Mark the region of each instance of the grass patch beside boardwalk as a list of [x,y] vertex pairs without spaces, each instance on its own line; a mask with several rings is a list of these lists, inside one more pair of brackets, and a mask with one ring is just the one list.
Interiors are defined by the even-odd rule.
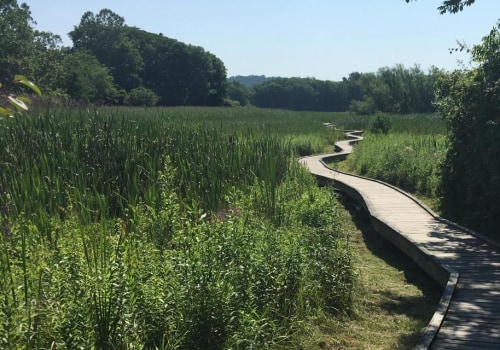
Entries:
[[342,214],[345,223],[350,222],[349,226],[351,247],[354,254],[354,268],[359,274],[358,295],[355,302],[356,316],[339,320],[325,319],[317,320],[304,337],[304,349],[413,349],[419,340],[434,312],[442,293],[440,286],[431,279],[412,261],[389,242],[382,239],[371,227],[367,215],[350,198],[342,197],[346,209]]

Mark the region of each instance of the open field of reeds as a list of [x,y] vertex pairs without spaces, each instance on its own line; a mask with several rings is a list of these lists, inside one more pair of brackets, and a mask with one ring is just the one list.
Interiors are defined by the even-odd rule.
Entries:
[[329,116],[241,109],[239,118],[223,109],[101,109],[96,111],[80,110],[39,111],[3,121],[0,125],[0,198],[1,204],[0,217],[0,347],[7,349],[92,348],[199,349],[288,347],[301,321],[319,312],[335,315],[351,312],[355,278],[347,236],[342,227],[331,191],[317,188],[311,177],[298,166],[296,155],[308,133],[316,140],[313,153],[336,139],[338,133],[321,125]]

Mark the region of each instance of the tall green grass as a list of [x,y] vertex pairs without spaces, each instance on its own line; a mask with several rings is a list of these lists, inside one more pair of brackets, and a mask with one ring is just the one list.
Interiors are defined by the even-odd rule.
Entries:
[[440,167],[447,149],[447,137],[441,134],[431,135],[418,135],[407,133],[395,133],[386,135],[379,135],[367,134],[362,142],[357,145],[354,153],[348,157],[347,164],[348,168],[361,175],[378,179],[390,183],[407,191],[423,195],[427,197],[437,198],[440,184]]
[[79,348],[208,349],[293,347],[292,336],[304,321],[318,313],[343,314],[351,312],[354,281],[348,238],[340,224],[332,191],[317,188],[311,176],[298,166],[293,139],[309,134],[326,144],[336,137],[321,124],[332,115],[300,114],[277,111],[275,115],[252,109],[233,110],[215,109],[102,109],[98,111],[58,110],[23,116],[0,123],[0,281],[0,347],[7,349]]
[[203,208],[214,211],[224,205],[223,198],[231,188],[250,185],[255,177],[265,181],[280,181],[288,163],[292,157],[289,141],[274,134],[259,134],[250,130],[230,133],[215,126],[187,125],[144,117],[144,120],[82,112],[18,118],[0,126],[0,145],[4,151],[0,154],[2,195],[9,194],[16,213],[24,213],[28,215],[57,214],[63,216],[70,203],[76,212],[97,212],[102,205],[107,208],[110,216],[119,216],[124,208],[143,200],[154,207],[159,195],[157,180],[168,156],[179,173],[176,186],[187,207],[196,203]]
[[0,162],[3,166],[0,175],[2,186],[0,196],[9,193],[13,201],[14,211],[42,217],[44,212],[64,216],[69,203],[78,212],[97,211],[100,200],[105,200],[110,216],[119,215],[123,209],[142,200],[153,206],[158,199],[157,175],[162,169],[167,155],[179,172],[177,187],[187,206],[197,203],[207,210],[215,210],[224,205],[223,198],[230,188],[251,184],[255,175],[267,183],[274,175],[279,182],[281,170],[292,156],[329,151],[336,140],[342,137],[342,131],[324,128],[324,122],[341,124],[354,117],[350,114],[315,113],[262,110],[251,108],[234,109],[218,108],[184,108],[146,109],[104,108],[96,111],[64,109],[44,112],[37,115],[29,115],[0,123],[0,146],[5,151],[0,154]]

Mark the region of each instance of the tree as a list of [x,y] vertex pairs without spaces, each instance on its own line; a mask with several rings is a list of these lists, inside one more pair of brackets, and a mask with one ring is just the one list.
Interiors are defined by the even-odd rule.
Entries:
[[319,110],[318,99],[318,90],[319,85],[315,79],[299,78],[272,78],[259,85],[254,87],[253,102],[257,107],[272,108],[279,108],[295,110]]
[[5,83],[13,76],[20,73],[37,83],[46,94],[51,92],[57,84],[64,51],[66,50],[62,46],[62,42],[60,37],[48,32],[44,32],[32,29],[31,25],[35,23],[31,15],[29,8],[26,4],[18,5],[16,0],[0,0],[0,47],[2,50],[0,57],[0,81]]
[[234,80],[228,82],[227,89],[227,97],[232,101],[237,101],[240,106],[244,106],[249,104],[249,98],[250,94],[249,90],[246,86],[239,82],[235,80]]
[[138,87],[142,84],[142,80],[140,76],[144,66],[144,62],[140,52],[134,42],[126,37],[122,37],[113,47],[113,56],[108,65],[111,68],[113,76],[117,85],[126,90],[130,90]]
[[113,79],[109,72],[109,69],[103,65],[89,52],[82,50],[77,50],[64,57],[62,64],[64,74],[61,78],[60,83],[61,87],[74,99],[88,103],[96,103],[100,104],[109,103],[116,103],[119,94],[114,84]]
[[[456,70],[450,73],[436,71],[436,105],[438,110],[446,119],[449,130],[449,148],[442,169],[441,193],[443,197],[441,205],[444,214],[469,226],[494,233],[498,236],[498,226],[500,222],[500,60],[498,53],[500,49],[500,39],[499,24],[497,24],[479,45],[475,45],[470,52],[478,67],[461,70]],[[476,0],[445,0],[439,8],[440,13],[456,13],[473,4]]]
[[57,90],[61,89],[59,82],[59,80],[64,73],[62,69],[62,63],[65,56],[70,52],[69,48],[62,46],[62,40],[60,36],[47,32],[43,32],[35,30],[34,35],[34,50],[31,62],[31,71],[34,79],[37,83],[43,89],[45,94],[50,94]]
[[102,9],[97,15],[89,11],[84,13],[79,24],[69,34],[75,49],[82,49],[90,51],[97,58],[99,62],[109,68],[116,84],[126,91],[141,86],[141,82],[140,75],[144,67],[144,63],[137,46],[134,41],[131,41],[128,36],[128,28],[125,24],[125,19],[112,11],[108,9]]
[[200,47],[185,44],[175,40],[125,25],[124,18],[107,9],[103,9],[97,14],[86,12],[82,17],[79,25],[74,28],[70,35],[76,49],[84,49],[92,53],[100,63],[106,66],[113,77],[115,82],[120,88],[129,92],[137,88],[145,88],[151,90],[160,97],[160,105],[206,105],[211,106],[222,105],[225,97],[226,79],[226,70],[221,60]]
[[357,98],[352,99],[350,106],[350,110],[364,114],[368,114],[378,111],[389,113],[427,113],[435,111],[432,103],[434,96],[434,78],[432,70],[427,74],[422,71],[418,65],[408,69],[399,63],[393,67],[382,67],[375,73],[365,73],[359,74],[353,82],[346,81],[351,87],[357,87],[360,91],[355,91]]
[[75,49],[89,49],[97,56],[105,57],[110,54],[104,50],[111,49],[125,23],[124,18],[108,9],[102,9],[97,15],[90,11],[85,12],[80,21],[79,25],[75,26],[74,30],[69,33],[69,35],[72,40]]
[[[455,13],[462,11],[466,6],[470,6],[475,3],[475,0],[444,0],[442,4],[438,8],[441,14],[450,13],[454,14]],[[408,3],[414,0],[404,0]]]
[[442,170],[442,189],[443,199],[442,204],[444,214],[471,227],[492,232],[500,225],[500,58],[500,34],[498,24],[488,35],[482,39],[482,43],[473,47],[471,51],[472,58],[478,67],[465,70],[459,70],[449,73],[441,72],[437,80],[436,105],[439,111],[446,119],[449,130],[449,147]]
[[159,105],[200,105],[217,106],[223,104],[226,93],[226,70],[222,61],[214,55],[197,46],[188,45],[173,39],[134,28],[127,27],[128,36],[137,46],[144,63],[144,68],[140,75],[144,86],[154,91],[160,98]]
[[26,75],[30,75],[30,66],[29,64],[33,50],[33,43],[34,33],[30,25],[33,23],[29,7],[24,3],[19,7],[16,0],[0,0],[0,46],[1,50],[0,61],[0,81],[4,81],[21,72]]

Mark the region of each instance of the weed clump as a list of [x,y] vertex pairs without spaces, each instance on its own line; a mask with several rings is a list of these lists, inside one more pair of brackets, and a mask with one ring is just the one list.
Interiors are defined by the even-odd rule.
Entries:
[[390,116],[384,113],[379,113],[375,114],[371,123],[369,131],[374,134],[388,134],[392,127],[392,122]]

